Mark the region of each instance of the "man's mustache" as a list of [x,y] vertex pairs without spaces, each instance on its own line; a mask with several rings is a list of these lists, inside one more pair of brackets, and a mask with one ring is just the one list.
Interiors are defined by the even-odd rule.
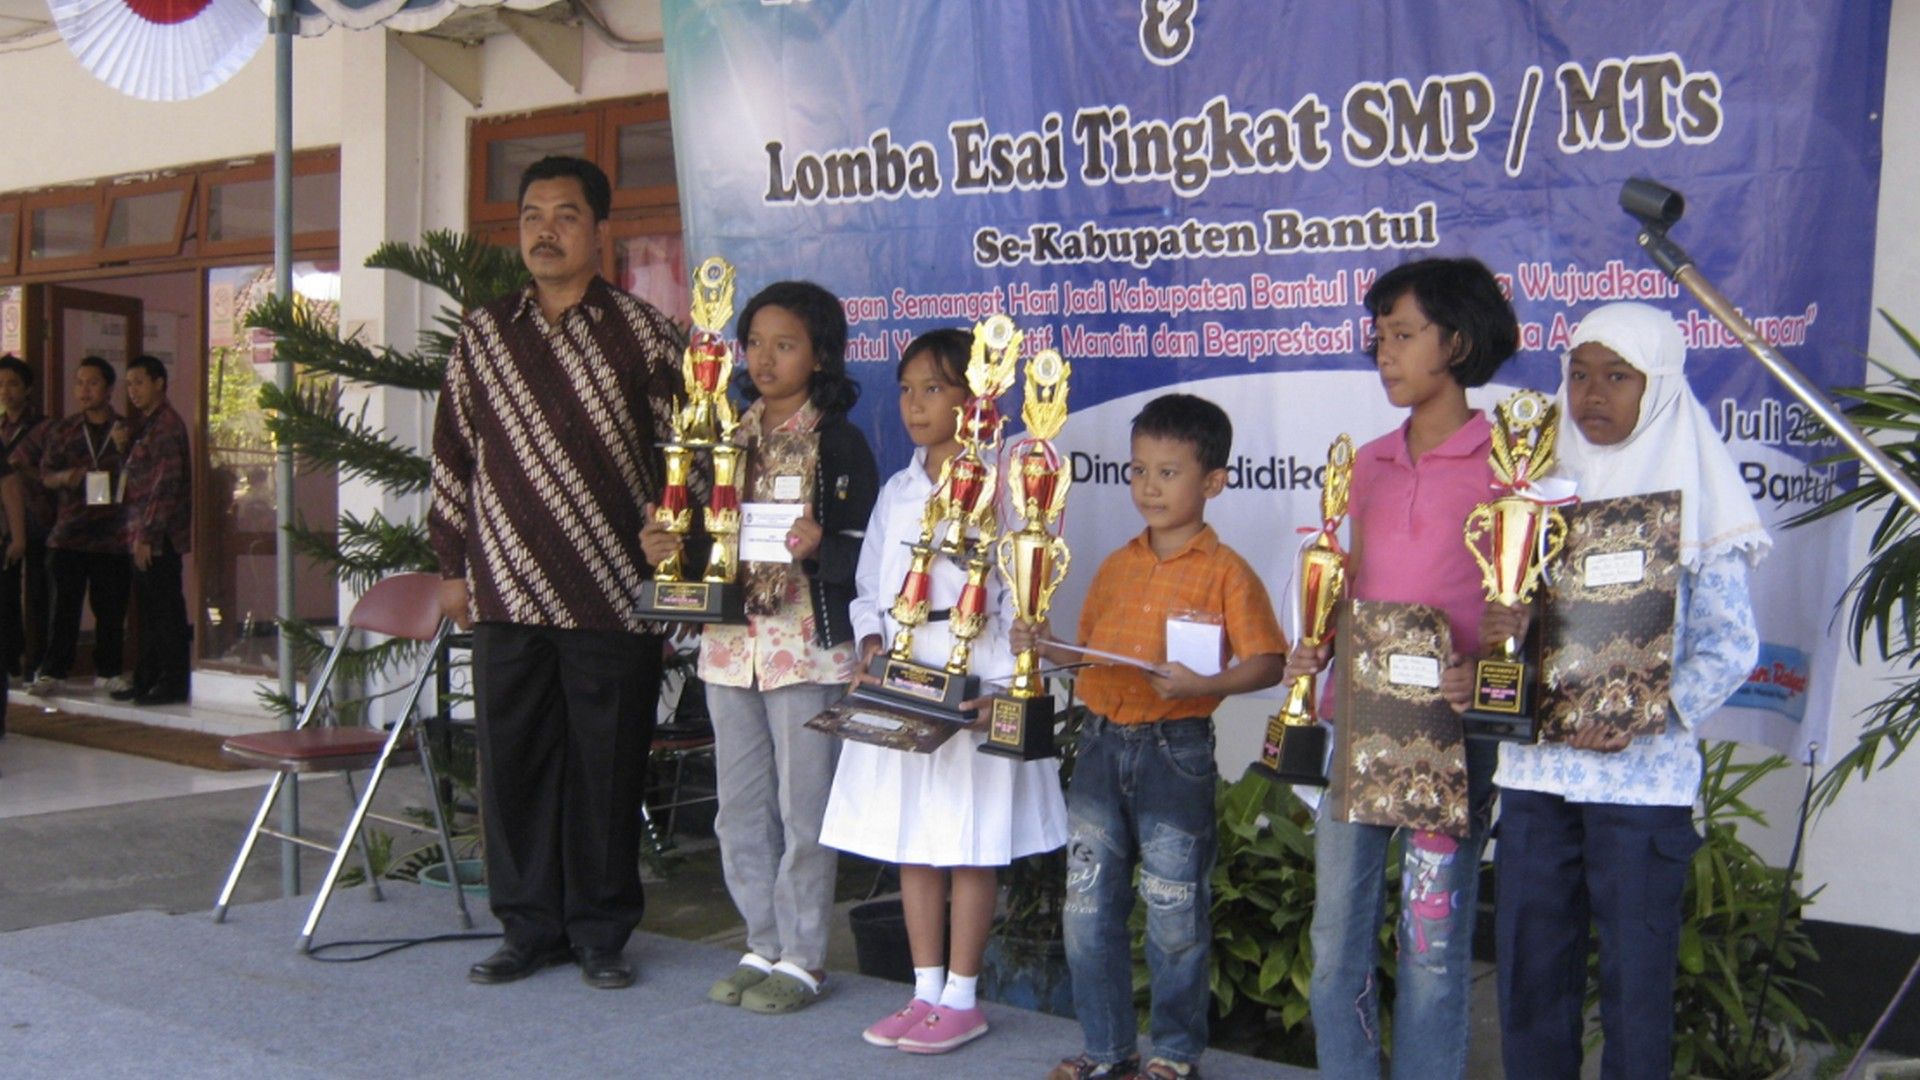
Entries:
[[534,254],[549,254],[557,256],[561,256],[565,253],[556,246],[552,244],[543,242],[535,245],[531,252]]

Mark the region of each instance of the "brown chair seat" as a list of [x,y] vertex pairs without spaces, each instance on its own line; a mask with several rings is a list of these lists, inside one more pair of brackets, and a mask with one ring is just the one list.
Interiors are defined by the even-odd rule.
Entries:
[[[294,772],[321,772],[368,768],[378,759],[388,735],[384,731],[361,727],[310,726],[306,728],[255,733],[231,737],[222,743],[222,755],[236,761],[258,767]],[[389,761],[409,762],[416,752],[406,746],[397,746]]]

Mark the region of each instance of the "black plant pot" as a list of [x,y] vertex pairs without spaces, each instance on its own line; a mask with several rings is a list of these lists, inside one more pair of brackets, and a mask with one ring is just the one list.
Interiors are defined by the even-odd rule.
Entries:
[[897,897],[870,901],[854,906],[849,912],[849,921],[854,939],[859,973],[907,984],[913,984],[913,966],[902,903]]
[[996,1002],[1064,1017],[1075,1017],[1071,983],[1064,942],[1056,938],[1041,940],[1011,938],[996,932],[989,937],[985,952],[979,990],[982,997]]

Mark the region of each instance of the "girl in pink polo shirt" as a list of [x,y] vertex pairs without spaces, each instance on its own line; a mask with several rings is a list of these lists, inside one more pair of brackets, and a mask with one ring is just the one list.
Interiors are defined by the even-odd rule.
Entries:
[[[1411,414],[1401,426],[1363,446],[1355,458],[1350,509],[1352,544],[1348,590],[1357,599],[1428,604],[1447,612],[1456,642],[1475,642],[1484,602],[1479,571],[1463,541],[1463,522],[1473,507],[1489,497],[1490,422],[1467,404],[1466,389],[1484,385],[1517,348],[1517,319],[1490,272],[1474,259],[1424,259],[1383,273],[1363,299],[1375,322],[1374,355],[1387,399]],[[1468,743],[1471,831],[1467,839],[1410,830],[1403,847],[1392,1077],[1437,1080],[1465,1075],[1471,951],[1480,854],[1490,820],[1494,747]],[[1373,1080],[1382,1075],[1376,968],[1386,862],[1395,827],[1335,821],[1323,808],[1316,826],[1317,892],[1311,933],[1315,960],[1310,997],[1322,1076]],[[1300,646],[1290,660],[1286,679],[1323,669],[1332,650]]]

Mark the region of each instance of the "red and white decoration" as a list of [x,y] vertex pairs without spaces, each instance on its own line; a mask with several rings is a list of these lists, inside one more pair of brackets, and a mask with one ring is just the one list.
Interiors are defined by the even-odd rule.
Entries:
[[152,101],[175,101],[196,97],[218,87],[248,62],[266,37],[266,18],[251,0],[51,0],[50,9],[59,31],[76,58],[95,77],[129,96]]

